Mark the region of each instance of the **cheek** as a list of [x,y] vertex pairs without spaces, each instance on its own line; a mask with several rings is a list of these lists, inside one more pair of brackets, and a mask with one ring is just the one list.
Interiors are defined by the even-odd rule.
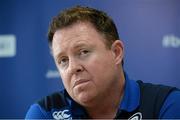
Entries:
[[87,68],[88,70],[91,74],[92,75],[98,79],[102,78],[107,77],[114,71],[114,63],[112,58],[111,60],[112,56],[96,56],[96,57],[89,62],[88,61]]
[[64,72],[60,72],[60,75],[63,82],[65,88],[68,89],[70,88],[70,79],[68,75]]

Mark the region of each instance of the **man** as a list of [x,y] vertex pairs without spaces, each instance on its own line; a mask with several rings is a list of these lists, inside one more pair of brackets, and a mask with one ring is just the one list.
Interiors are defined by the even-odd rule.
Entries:
[[44,98],[31,106],[26,116],[27,119],[53,119],[51,118],[60,119],[72,119],[93,118],[122,119],[120,118],[129,119],[158,118],[180,118],[180,92],[175,88],[159,85],[155,85],[144,83],[140,81],[137,82],[129,79],[123,68],[124,47],[122,42],[119,38],[116,27],[112,20],[104,12],[91,8],[78,6],[65,10],[55,17],[54,17],[50,26],[48,35],[49,39],[49,44],[57,67],[61,76],[65,89],[65,90],[55,93]]

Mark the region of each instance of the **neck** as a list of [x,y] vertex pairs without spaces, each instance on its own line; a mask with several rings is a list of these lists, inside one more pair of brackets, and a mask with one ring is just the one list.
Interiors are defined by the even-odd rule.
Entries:
[[[96,103],[91,106],[87,107],[86,108],[86,109],[88,113],[91,118],[101,119],[105,118],[107,119],[111,119],[115,118],[117,112],[123,96],[124,84],[124,74],[119,76],[121,76],[120,81],[122,82],[118,84],[114,84],[114,87],[111,87],[111,91],[110,89],[107,94],[105,95],[107,96],[102,96],[98,99],[100,100],[96,100]],[[117,92],[118,91],[120,92]]]

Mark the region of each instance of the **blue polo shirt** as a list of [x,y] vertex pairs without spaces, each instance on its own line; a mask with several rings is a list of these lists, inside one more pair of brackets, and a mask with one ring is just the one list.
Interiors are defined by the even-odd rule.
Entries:
[[[65,96],[66,101],[69,104],[59,109],[55,108],[52,108],[52,109],[48,111],[46,110],[37,103],[33,104],[28,111],[26,115],[26,119],[67,119],[74,118],[78,119],[83,118],[88,118],[88,113],[87,115],[86,110],[72,99],[70,97],[67,93],[66,90],[62,91],[62,92]],[[119,111],[123,110],[124,111],[131,112],[138,108],[138,107],[140,104],[140,90],[139,86],[137,82],[133,80],[130,80],[126,74],[125,75],[125,92],[122,100],[120,104],[119,105]],[[159,117],[160,119],[171,118],[180,118],[180,91],[174,91],[170,93],[166,99],[160,111]]]

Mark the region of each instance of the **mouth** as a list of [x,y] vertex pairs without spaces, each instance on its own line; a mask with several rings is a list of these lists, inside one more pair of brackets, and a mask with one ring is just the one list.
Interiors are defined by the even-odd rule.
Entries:
[[76,86],[84,84],[90,81],[91,80],[81,79],[79,80],[78,80],[75,82],[73,87],[77,87]]

